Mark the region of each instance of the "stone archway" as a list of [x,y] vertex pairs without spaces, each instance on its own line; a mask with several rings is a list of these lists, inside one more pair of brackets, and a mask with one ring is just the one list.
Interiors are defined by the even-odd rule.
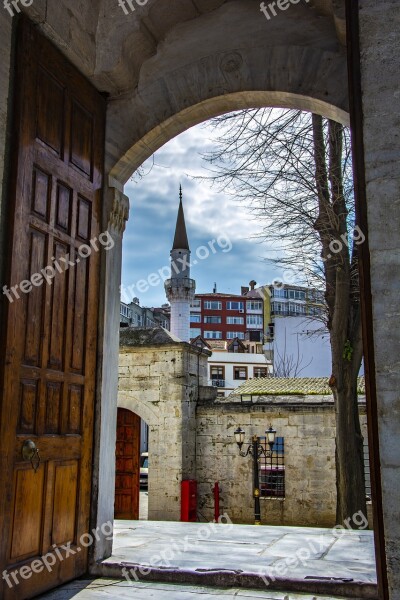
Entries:
[[[115,28],[110,28],[110,20],[99,20],[98,35],[104,34],[104,43],[97,48],[97,75],[110,91],[108,110],[106,144],[106,164],[109,175],[106,203],[110,217],[105,223],[116,231],[114,253],[105,257],[105,285],[108,291],[105,302],[104,347],[103,363],[110,374],[102,383],[103,422],[99,427],[105,427],[114,420],[113,392],[117,387],[116,370],[110,373],[110,367],[117,364],[118,297],[116,292],[120,284],[122,237],[124,222],[128,217],[128,200],[123,191],[124,185],[136,168],[166,142],[192,126],[219,114],[236,109],[263,106],[291,107],[314,111],[348,124],[347,68],[340,17],[319,5],[313,8],[303,5],[291,6],[291,11],[281,15],[271,26],[259,12],[259,4],[255,1],[240,0],[214,1],[212,9],[202,2],[196,1],[197,10],[183,14],[179,10],[167,15],[159,2],[150,0],[135,22],[136,28],[130,29],[122,16],[115,13]],[[99,461],[99,478],[108,479],[102,473],[111,470],[102,457]],[[107,514],[106,495],[99,495],[98,501],[104,508],[96,514]],[[157,29],[158,44],[148,38],[148,30]],[[112,0],[104,0],[104,6],[110,8]],[[115,35],[110,46],[110,30]],[[227,34],[221,37],[221,26]]]

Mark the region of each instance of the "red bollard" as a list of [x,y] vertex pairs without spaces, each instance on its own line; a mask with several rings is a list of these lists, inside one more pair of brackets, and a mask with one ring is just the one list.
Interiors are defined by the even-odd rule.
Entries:
[[214,499],[214,516],[215,522],[218,522],[220,517],[220,493],[219,482],[215,482],[214,489],[213,487]]

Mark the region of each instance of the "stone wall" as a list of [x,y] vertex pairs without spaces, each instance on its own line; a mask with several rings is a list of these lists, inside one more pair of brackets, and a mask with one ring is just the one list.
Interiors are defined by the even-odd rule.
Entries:
[[[169,341],[171,342],[159,345],[127,346],[121,341],[119,361],[119,383],[118,406],[131,410],[145,420],[149,427],[149,520],[180,520],[181,480],[196,478],[196,403],[207,389],[203,390],[207,382],[207,364],[208,352],[192,347],[187,343]],[[122,332],[125,337],[130,335],[128,330]]]
[[[275,404],[246,404],[227,402],[199,405],[197,411],[197,476],[199,483],[199,511],[210,521],[214,516],[212,487],[217,480],[221,488],[221,509],[228,513],[234,523],[254,523],[254,503],[252,495],[252,457],[243,458],[239,455],[233,432],[239,425],[245,430],[247,441],[255,434],[262,435],[271,423],[279,436],[284,437],[285,449],[285,473],[286,499],[261,499],[261,516],[263,524],[331,527],[335,525],[336,496],[335,463],[335,415],[332,403],[328,403],[323,396],[320,402],[294,404],[290,397],[274,398]],[[361,407],[362,434],[366,437],[366,424],[365,407]]]
[[[229,400],[215,401],[216,389],[207,387],[207,364],[208,352],[178,341],[173,341],[171,334],[162,329],[163,343],[152,344],[147,330],[122,329],[120,342],[118,406],[129,409],[141,417],[149,426],[149,520],[180,520],[181,484],[182,479],[196,479],[198,483],[198,508],[200,516],[210,521],[214,518],[213,485],[218,480],[221,490],[221,512],[227,512],[234,523],[254,523],[254,504],[252,492],[252,460],[250,456],[244,458],[239,455],[233,432],[239,426],[245,429],[248,442],[254,434],[262,435],[271,423],[285,443],[285,499],[261,499],[261,515],[263,524],[329,527],[335,526],[336,498],[335,454],[335,416],[332,396],[278,396],[252,404]],[[365,403],[360,406],[363,434],[366,438]]]

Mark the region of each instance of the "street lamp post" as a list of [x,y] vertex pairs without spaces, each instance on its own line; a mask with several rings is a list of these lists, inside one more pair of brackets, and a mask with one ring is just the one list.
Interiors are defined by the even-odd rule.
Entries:
[[241,451],[245,440],[245,431],[239,427],[234,431],[235,440],[239,448],[239,452],[240,456],[245,457],[249,455],[252,456],[253,462],[253,485],[254,507],[254,515],[255,525],[261,525],[260,502],[259,472],[258,463],[261,456],[263,455],[267,457],[272,456],[272,449],[275,442],[276,432],[270,424],[269,429],[265,431],[266,436],[269,447],[269,451],[264,449],[260,442],[260,438],[256,435],[252,436],[252,441],[248,446],[246,451]]

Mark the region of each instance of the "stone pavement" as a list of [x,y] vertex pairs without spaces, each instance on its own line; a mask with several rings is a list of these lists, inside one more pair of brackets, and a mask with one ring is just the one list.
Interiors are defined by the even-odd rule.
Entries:
[[377,598],[373,532],[364,530],[351,531],[322,529],[305,527],[279,527],[223,524],[135,521],[116,521],[113,555],[98,566],[98,576],[121,578],[126,575],[133,583],[137,580],[187,584],[191,585],[236,588],[252,588],[325,594],[340,596]]
[[196,586],[189,586],[161,583],[152,583],[117,581],[109,579],[99,579],[92,581],[76,581],[40,597],[43,600],[112,600],[216,600],[220,599],[229,600],[341,600],[338,596],[321,596],[286,593],[263,590],[224,589],[208,588]]

